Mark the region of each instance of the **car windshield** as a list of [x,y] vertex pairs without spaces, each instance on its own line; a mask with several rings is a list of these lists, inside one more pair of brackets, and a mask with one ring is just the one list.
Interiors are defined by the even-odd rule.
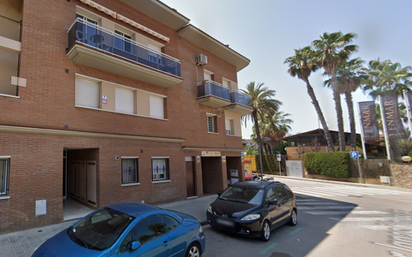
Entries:
[[79,222],[69,229],[69,238],[76,243],[88,249],[97,250],[101,251],[110,247],[119,237],[125,229],[135,218],[124,213],[105,207],[104,207],[80,220]]
[[228,188],[221,194],[219,198],[223,200],[233,201],[238,202],[251,204],[256,205],[258,205],[262,203],[263,193],[263,189],[256,188],[242,187],[238,187],[234,186]]

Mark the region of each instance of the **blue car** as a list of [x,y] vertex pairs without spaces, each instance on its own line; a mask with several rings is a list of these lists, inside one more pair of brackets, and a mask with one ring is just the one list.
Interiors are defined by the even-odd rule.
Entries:
[[80,257],[85,256],[90,257],[157,256],[183,256],[190,257],[201,256],[205,250],[205,236],[202,227],[196,218],[190,215],[174,211],[161,209],[150,205],[135,203],[117,203],[97,210],[83,218],[67,229],[50,238],[33,253],[32,257],[62,257],[71,256]]

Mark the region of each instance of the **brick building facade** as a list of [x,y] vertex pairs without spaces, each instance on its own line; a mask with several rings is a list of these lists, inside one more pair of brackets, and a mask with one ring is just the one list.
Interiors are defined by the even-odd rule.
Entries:
[[239,180],[244,178],[242,161],[241,116],[251,112],[247,104],[248,98],[237,91],[237,72],[249,65],[249,60],[191,24],[189,19],[157,0],[70,0],[64,1],[34,0],[8,0],[0,2],[0,214],[0,233],[59,222],[65,219],[65,206],[70,199],[94,209],[117,202],[130,201],[150,203],[154,204],[217,193],[225,188],[237,169]]

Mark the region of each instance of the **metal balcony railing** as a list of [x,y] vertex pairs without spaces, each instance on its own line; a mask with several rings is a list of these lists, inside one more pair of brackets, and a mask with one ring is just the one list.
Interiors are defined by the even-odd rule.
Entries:
[[229,89],[224,87],[219,83],[214,81],[210,81],[208,80],[198,84],[197,89],[197,97],[199,98],[211,96],[217,97],[226,100],[230,102],[231,101],[230,96],[230,91]]
[[154,51],[142,44],[124,37],[102,27],[86,21],[82,19],[77,18],[69,29],[68,32],[68,50],[77,42],[117,56],[125,59],[175,76],[181,78],[181,65],[179,60],[165,54]]

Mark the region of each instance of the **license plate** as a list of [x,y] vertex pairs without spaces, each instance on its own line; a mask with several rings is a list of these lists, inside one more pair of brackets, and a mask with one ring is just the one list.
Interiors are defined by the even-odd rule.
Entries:
[[217,223],[224,226],[230,227],[234,227],[234,223],[232,221],[219,218],[217,218],[216,220],[216,224]]

